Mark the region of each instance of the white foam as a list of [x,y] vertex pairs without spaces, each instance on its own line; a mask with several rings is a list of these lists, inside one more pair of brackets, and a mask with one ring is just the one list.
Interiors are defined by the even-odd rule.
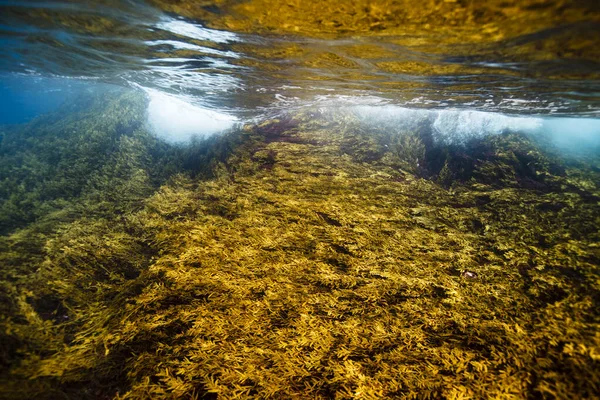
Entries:
[[239,41],[238,36],[232,32],[215,30],[206,28],[198,24],[189,23],[182,20],[170,19],[164,19],[155,26],[160,29],[193,39],[215,42],[216,43],[224,43],[236,41]]
[[507,131],[512,131],[526,133],[530,133],[537,132],[542,126],[542,119],[535,117],[519,117],[509,116],[497,113],[467,110],[442,110],[431,112],[436,114],[432,126],[439,138],[448,142],[457,143],[463,143],[468,140],[474,138],[500,134]]
[[143,42],[149,46],[157,46],[166,45],[178,50],[191,50],[196,51],[207,54],[211,54],[220,56],[224,57],[235,58],[241,57],[236,53],[232,51],[224,51],[210,48],[180,41],[172,40],[155,40],[153,41],[149,41]]
[[439,143],[452,144],[464,144],[471,139],[511,132],[540,135],[547,137],[559,148],[568,150],[587,151],[600,151],[600,118],[577,118],[546,116],[515,116],[492,112],[458,109],[432,110],[407,108],[393,105],[362,105],[348,107],[365,124],[369,126],[377,126],[388,129],[393,129],[400,134],[404,131],[411,131],[421,129],[430,129],[434,139]]
[[209,136],[231,128],[236,123],[237,118],[227,114],[204,108],[194,105],[180,98],[153,89],[143,88],[146,92],[149,98],[148,113],[148,123],[156,135],[172,143],[180,143],[189,141],[194,136],[204,137]]
[[399,132],[418,129],[422,129],[426,124],[430,127],[436,140],[447,143],[463,143],[470,139],[491,135],[500,134],[506,131],[516,131],[526,133],[533,133],[541,129],[543,120],[537,117],[516,117],[497,113],[469,110],[452,109],[448,110],[436,110],[414,109],[390,105],[379,106],[365,105],[352,107],[353,112],[362,120],[369,124],[376,124],[380,126],[392,127]]

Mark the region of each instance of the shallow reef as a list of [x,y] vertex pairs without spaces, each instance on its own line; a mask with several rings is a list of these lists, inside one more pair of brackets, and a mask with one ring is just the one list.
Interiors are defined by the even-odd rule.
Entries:
[[[106,101],[72,112],[73,120],[41,119],[16,134],[4,131],[1,144],[3,235],[0,239],[0,397],[8,399],[171,399],[204,398],[343,399],[594,398],[600,391],[600,236],[600,173],[598,159],[565,157],[541,138],[512,133],[479,138],[457,147],[436,142],[427,131],[401,132],[365,128],[351,113],[329,114],[312,111],[284,115],[185,146],[168,146],[149,135],[141,122],[143,100],[119,92]],[[39,176],[46,165],[56,166],[50,175]],[[97,142],[102,152],[88,148]]]

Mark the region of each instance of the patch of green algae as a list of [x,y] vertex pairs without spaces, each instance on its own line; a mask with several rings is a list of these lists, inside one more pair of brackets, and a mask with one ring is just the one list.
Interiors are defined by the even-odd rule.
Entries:
[[349,114],[327,115],[306,112],[246,127],[177,154],[188,164],[165,163],[179,169],[149,197],[132,204],[119,196],[105,197],[106,188],[88,189],[103,199],[106,210],[84,213],[44,230],[37,221],[2,238],[2,368],[0,391],[3,398],[143,399],[220,398],[330,399],[423,398],[592,398],[600,391],[599,268],[598,226],[600,222],[598,169],[584,163],[558,159],[522,135],[508,134],[469,144],[469,151],[433,143],[421,132],[398,133],[366,128]]

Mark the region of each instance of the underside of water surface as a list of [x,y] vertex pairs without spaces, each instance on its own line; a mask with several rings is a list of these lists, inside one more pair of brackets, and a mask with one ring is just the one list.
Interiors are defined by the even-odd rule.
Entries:
[[596,1],[292,1],[251,1],[100,0],[94,1],[0,2],[0,399],[596,399],[600,389],[600,7]]

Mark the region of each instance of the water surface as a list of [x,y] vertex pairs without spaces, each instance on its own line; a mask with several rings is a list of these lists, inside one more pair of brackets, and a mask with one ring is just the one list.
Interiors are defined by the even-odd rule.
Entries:
[[600,15],[597,1],[491,1],[483,3],[470,1],[343,1],[324,4],[319,1],[227,1],[195,3],[163,1],[103,1],[80,2],[1,1],[0,6],[0,69],[6,72],[89,78],[122,85],[134,84],[175,95],[193,104],[240,115],[248,115],[346,96],[362,98],[375,103],[382,102],[421,108],[456,107],[509,113],[593,116],[598,114],[600,55],[596,46],[600,39]]

